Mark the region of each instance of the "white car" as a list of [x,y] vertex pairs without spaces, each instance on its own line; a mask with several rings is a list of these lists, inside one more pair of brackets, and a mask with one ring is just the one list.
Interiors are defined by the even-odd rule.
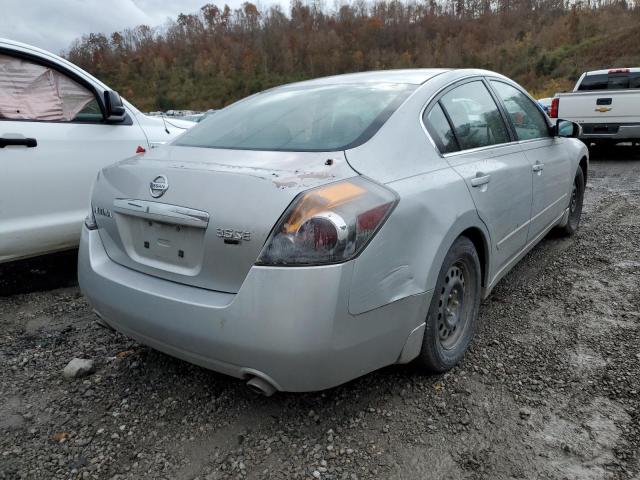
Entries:
[[147,117],[100,81],[64,59],[36,47],[0,38],[0,263],[76,247],[79,243],[81,228],[88,204],[91,185],[99,170],[112,163],[172,140],[196,123],[181,120]]

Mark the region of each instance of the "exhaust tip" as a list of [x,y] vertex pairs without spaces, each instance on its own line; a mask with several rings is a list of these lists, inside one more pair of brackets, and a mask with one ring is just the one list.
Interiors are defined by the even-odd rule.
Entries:
[[257,393],[266,397],[270,397],[276,392],[276,388],[272,384],[265,380],[259,377],[253,376],[247,383],[248,388],[256,393]]
[[108,324],[103,318],[101,314],[96,310],[94,309],[93,311],[96,316],[95,323],[99,326],[103,328],[112,332],[115,332],[115,329]]

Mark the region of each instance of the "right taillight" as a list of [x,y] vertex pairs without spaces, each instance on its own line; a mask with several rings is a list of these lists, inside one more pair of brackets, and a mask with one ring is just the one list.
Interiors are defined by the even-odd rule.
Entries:
[[256,263],[263,265],[314,265],[344,262],[358,255],[381,226],[392,211],[397,202],[397,195],[388,188],[361,177],[351,179],[330,184],[315,188],[301,194],[292,203],[277,224],[266,243]]
[[553,98],[551,104],[549,111],[549,117],[552,118],[558,118],[559,100],[561,99],[557,98]]

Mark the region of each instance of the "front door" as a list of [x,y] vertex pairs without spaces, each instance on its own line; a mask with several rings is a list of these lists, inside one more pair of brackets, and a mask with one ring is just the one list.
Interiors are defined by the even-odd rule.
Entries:
[[543,114],[530,98],[514,86],[498,80],[491,80],[491,84],[497,95],[501,99],[508,114],[521,148],[530,165],[533,184],[533,196],[530,228],[529,229],[528,242],[534,241],[551,225],[557,221],[569,204],[570,185],[566,179],[573,179],[571,172],[571,164],[562,145],[562,140],[551,136],[548,124]]
[[145,146],[145,137],[132,115],[120,124],[105,124],[93,92],[52,67],[2,51],[0,55],[0,193],[0,261],[29,256],[74,247],[78,242],[83,218],[88,213],[90,188],[99,170],[109,164],[135,154],[137,145]]

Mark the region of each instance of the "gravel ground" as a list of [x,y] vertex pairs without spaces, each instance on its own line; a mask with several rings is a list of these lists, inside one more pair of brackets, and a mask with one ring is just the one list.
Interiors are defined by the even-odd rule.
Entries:
[[[233,478],[412,479],[638,479],[640,470],[640,151],[620,147],[603,158],[593,158],[580,233],[568,240],[550,235],[506,277],[481,307],[479,331],[463,363],[445,376],[425,376],[411,366],[392,366],[326,392],[307,394],[279,394],[267,399],[251,393],[241,381],[181,362],[98,327],[76,284],[74,252],[0,267],[0,478],[213,479]],[[74,356],[94,360],[95,372],[83,378],[67,381],[61,371]]]

